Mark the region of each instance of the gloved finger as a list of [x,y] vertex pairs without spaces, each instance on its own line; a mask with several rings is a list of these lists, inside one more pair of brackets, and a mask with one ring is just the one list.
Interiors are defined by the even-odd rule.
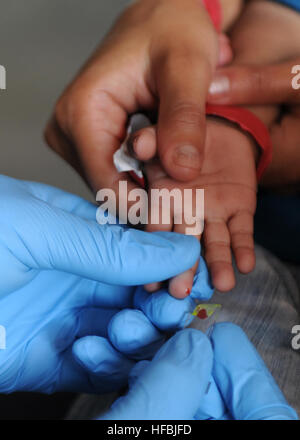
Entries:
[[134,297],[134,304],[135,308],[140,309],[153,324],[161,331],[173,331],[184,328],[192,322],[193,318],[192,313],[195,307],[195,301],[189,296],[184,299],[179,300],[171,296],[166,289],[161,289],[153,294],[148,292],[141,287],[138,287]]
[[266,366],[254,347],[250,342],[241,328],[231,323],[218,323],[213,326],[209,335],[214,351],[214,358],[213,375],[224,400],[234,419],[243,420],[265,420],[286,419],[290,420],[298,418],[296,412],[290,407]]
[[[129,373],[135,363],[114,349],[106,338],[95,336],[87,336],[77,340],[73,345],[72,350],[72,355],[80,367],[78,374],[77,384],[82,383],[83,391],[88,391],[93,393],[98,392],[107,392],[116,390],[126,385],[128,380]],[[67,374],[70,373],[69,369],[63,369],[62,378],[65,384],[67,381]],[[78,389],[78,384],[75,388]]]
[[220,392],[217,386],[213,376],[211,376],[209,384],[205,394],[199,402],[199,406],[195,416],[195,420],[221,420],[228,419],[229,415],[228,410]]
[[210,275],[203,257],[200,257],[198,265],[194,279],[191,295],[190,295],[193,300],[201,301],[205,301],[209,300],[212,296],[214,292],[214,287],[212,283]]
[[186,420],[193,419],[199,405],[199,401],[205,393],[208,386],[213,360],[213,352],[208,338],[202,332],[192,329],[187,329],[178,333],[168,340],[157,353],[149,364],[140,369],[140,374],[133,382],[132,386],[127,395],[117,400],[102,418],[108,420],[178,420]]
[[[15,236],[11,243],[15,256],[20,255],[20,259],[24,265],[34,269],[55,269],[77,275],[86,278],[111,284],[135,285],[167,279],[193,266],[199,253],[199,245],[193,237],[185,237],[172,233],[162,233],[148,234],[141,231],[130,229],[125,230],[121,227],[109,225],[101,226],[95,222],[86,220],[57,208],[54,208],[39,200],[32,199],[30,204],[21,199],[19,208],[23,213],[22,218],[14,219]],[[13,216],[14,211],[7,214]],[[34,228],[35,234],[31,232]],[[140,269],[136,270],[138,264]]]
[[165,287],[154,294],[149,293],[141,287],[137,288],[134,298],[134,306],[138,309],[142,310],[149,320],[159,329],[163,331],[172,331],[183,328],[191,323],[194,318],[192,314],[194,310],[197,301],[206,301],[210,299],[214,291],[206,265],[202,257],[200,257],[199,263],[191,294],[184,299],[179,300],[169,295]]
[[157,351],[163,343],[165,339],[165,336],[157,330],[141,310],[135,310],[125,309],[114,315],[109,324],[108,329],[109,340],[116,349],[128,357],[134,359],[139,360],[151,358]]
[[133,306],[133,300],[135,289],[135,287],[131,287],[115,285],[112,285],[90,281],[91,285],[91,289],[89,299],[91,306],[99,307],[112,308],[117,308],[119,309],[128,308]]
[[96,212],[98,207],[92,203],[76,195],[52,186],[41,183],[27,181],[23,183],[33,196],[39,199],[48,203],[52,206],[64,210],[82,218],[88,220],[96,220]]
[[108,336],[108,327],[111,320],[120,310],[116,308],[112,309],[107,309],[92,307],[94,308],[84,308],[79,311],[77,318],[77,322],[76,337],[81,338],[87,336],[99,336],[107,338]]

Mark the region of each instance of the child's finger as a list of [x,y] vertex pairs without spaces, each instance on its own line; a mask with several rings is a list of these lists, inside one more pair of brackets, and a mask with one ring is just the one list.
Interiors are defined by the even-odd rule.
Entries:
[[[163,197],[155,197],[155,191],[164,191],[165,188],[155,187],[155,183],[160,179],[165,177],[166,173],[161,166],[158,159],[154,159],[147,164],[145,170],[149,186],[148,191],[149,200],[148,219],[148,223],[146,229],[147,232],[151,232],[164,231],[171,232],[173,228],[173,209],[172,204],[168,205],[163,203]],[[145,286],[145,290],[149,292],[154,292],[161,288],[161,283],[152,283]]]
[[[164,224],[160,222],[158,224],[154,224],[148,223],[146,230],[148,232],[157,232],[162,231],[171,232],[173,225],[171,221],[169,224]],[[161,283],[155,282],[157,283],[152,283],[144,285],[145,290],[149,292],[154,292],[160,289],[161,287]],[[158,207],[153,207],[155,208],[151,208],[154,210],[158,209]],[[149,213],[151,210],[150,208]]]
[[205,259],[211,274],[212,280],[214,285],[219,291],[224,292],[231,290],[235,284],[235,279],[232,264],[232,259],[230,245],[230,236],[227,225],[223,219],[216,219],[212,221],[207,221],[204,231],[205,251]]
[[131,135],[128,141],[128,147],[131,154],[138,159],[142,161],[147,161],[153,158],[156,154],[157,147],[156,136],[156,130],[154,126],[149,126],[151,127],[143,128]]
[[177,276],[170,280],[169,284],[169,288],[168,290],[171,295],[175,298],[179,299],[183,299],[190,295],[193,285],[194,277],[196,273],[198,264],[198,262],[194,267]]
[[[198,265],[198,261],[192,268],[185,272],[177,276],[170,280],[169,287],[169,293],[174,297],[180,299],[184,298],[190,294],[192,290],[194,279]],[[174,225],[174,232],[185,234],[188,226],[185,223],[181,224]],[[195,237],[200,241],[201,236],[199,235]]]
[[237,266],[240,272],[245,273],[245,274],[250,272],[254,269],[255,265],[254,241],[253,234],[253,213],[246,211],[241,211],[236,215],[229,221],[228,226],[231,238],[231,243],[235,258]]

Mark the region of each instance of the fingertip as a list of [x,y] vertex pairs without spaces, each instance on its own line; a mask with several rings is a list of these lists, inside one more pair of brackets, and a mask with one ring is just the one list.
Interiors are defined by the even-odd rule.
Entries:
[[253,271],[255,267],[256,261],[255,257],[254,250],[244,249],[240,249],[235,252],[236,256],[235,257],[238,270],[243,274],[247,274]]
[[191,294],[193,283],[194,275],[194,271],[190,270],[187,271],[171,279],[169,283],[169,292],[172,297],[179,299],[183,299],[187,297]]
[[147,292],[152,293],[160,289],[161,285],[161,283],[149,283],[144,286],[144,288]]
[[232,266],[228,263],[220,262],[222,263],[214,263],[211,267],[211,275],[213,283],[216,289],[221,292],[227,292],[231,290],[235,287],[235,278]]
[[155,127],[147,127],[134,134],[134,135],[129,141],[133,153],[136,158],[142,161],[147,161],[153,158],[156,154],[157,148],[156,131]]
[[161,342],[163,338],[161,334],[152,324],[142,311],[138,310],[126,309],[121,311],[113,317],[109,325],[108,334],[109,332],[109,338],[113,346],[120,352],[135,359],[146,358],[153,355],[155,346],[157,349],[157,343]]
[[77,363],[85,369],[93,371],[98,367],[101,362],[103,354],[101,347],[101,342],[102,338],[94,336],[89,336],[78,339],[73,345],[72,350],[73,356]]

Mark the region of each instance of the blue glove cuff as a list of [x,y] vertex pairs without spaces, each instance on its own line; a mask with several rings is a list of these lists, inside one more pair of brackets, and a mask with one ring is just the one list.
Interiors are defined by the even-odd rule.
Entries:
[[[247,416],[243,419],[246,420],[260,420],[298,420],[297,412],[288,405],[269,405],[263,408],[260,408],[252,412]],[[259,416],[256,415],[259,414]]]

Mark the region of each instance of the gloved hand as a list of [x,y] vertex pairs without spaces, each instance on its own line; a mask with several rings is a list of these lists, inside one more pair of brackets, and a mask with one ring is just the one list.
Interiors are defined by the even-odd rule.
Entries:
[[[164,343],[166,336],[165,332],[171,332],[181,329],[190,324],[194,317],[192,313],[196,305],[196,301],[206,301],[211,298],[213,291],[208,271],[204,261],[201,256],[191,295],[182,300],[172,297],[165,288],[153,294],[148,292],[141,286],[137,288],[134,297],[134,303],[135,309],[126,308],[115,314],[110,321],[108,327],[108,335],[111,346],[115,348],[111,353],[111,360],[116,366],[120,361],[120,353],[133,360],[151,359],[159,347]],[[103,363],[98,364],[98,359],[101,358],[102,340],[96,336],[88,336],[81,339],[80,344],[76,343],[74,348],[78,362],[89,372],[101,377],[103,373]],[[89,351],[89,356],[85,355]]]
[[[133,288],[118,286],[129,286],[165,280],[192,267],[199,257],[200,250],[196,238],[170,233],[149,234],[116,226],[99,226],[96,221],[96,207],[78,197],[45,185],[16,180],[0,175],[0,263],[1,271],[0,294],[0,325],[6,329],[6,350],[0,350],[0,392],[30,391],[52,392],[62,390],[94,392],[115,389],[127,382],[127,373],[134,364],[120,353],[116,362],[116,353],[107,339],[107,326],[112,316],[122,308],[133,306]],[[80,339],[87,335],[95,335],[101,343],[101,356],[97,358],[97,365],[102,362],[102,374],[95,375],[88,372],[78,364],[77,357],[90,359],[86,343]]]
[[297,414],[288,404],[262,360],[242,330],[234,324],[228,323],[221,323],[213,326],[208,335],[193,329],[186,329],[179,332],[165,343],[155,356],[151,362],[147,361],[140,362],[132,369],[129,384],[129,391],[127,395],[118,399],[107,413],[102,415],[101,419],[112,420],[159,420],[220,419],[232,418],[242,420],[271,420],[280,419],[293,420],[297,419]]

